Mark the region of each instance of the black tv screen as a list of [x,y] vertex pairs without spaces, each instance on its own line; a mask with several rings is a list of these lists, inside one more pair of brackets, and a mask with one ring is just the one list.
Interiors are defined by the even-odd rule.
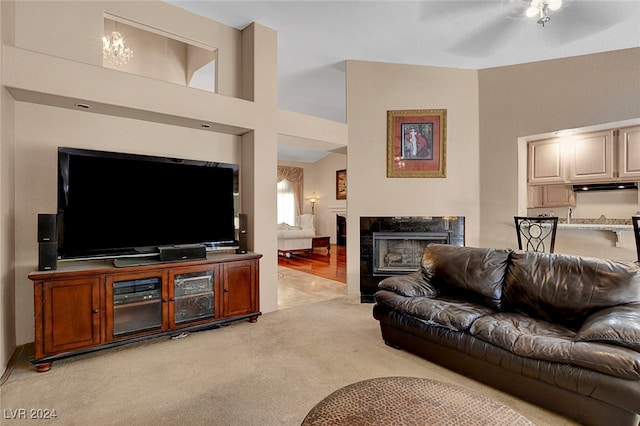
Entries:
[[116,257],[152,252],[159,246],[198,244],[230,244],[235,240],[234,211],[234,181],[237,177],[238,165],[230,164],[69,148],[58,148],[58,254],[59,258]]

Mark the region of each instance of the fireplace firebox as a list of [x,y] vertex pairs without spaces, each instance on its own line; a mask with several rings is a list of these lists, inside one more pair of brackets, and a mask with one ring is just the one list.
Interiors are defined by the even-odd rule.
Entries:
[[373,274],[404,274],[418,270],[421,265],[422,255],[426,246],[431,243],[449,244],[449,234],[436,232],[373,232]]
[[465,216],[422,216],[418,217],[390,216],[382,217],[360,217],[360,293],[361,303],[371,303],[379,282],[390,276],[407,274],[420,269],[423,250],[429,243],[438,243],[465,246]]

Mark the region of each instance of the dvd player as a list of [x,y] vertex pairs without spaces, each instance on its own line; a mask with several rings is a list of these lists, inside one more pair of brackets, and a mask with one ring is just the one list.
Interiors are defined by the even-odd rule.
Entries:
[[126,304],[148,300],[159,299],[161,298],[161,294],[160,290],[150,290],[148,291],[142,291],[130,293],[118,294],[114,294],[113,299],[114,305]]

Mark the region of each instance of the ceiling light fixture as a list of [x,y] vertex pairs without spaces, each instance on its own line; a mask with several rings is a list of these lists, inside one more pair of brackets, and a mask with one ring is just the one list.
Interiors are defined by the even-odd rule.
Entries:
[[529,17],[539,16],[537,23],[542,25],[544,27],[547,22],[551,19],[549,12],[550,10],[553,11],[558,10],[562,5],[562,0],[531,0],[530,7],[526,11],[526,16]]
[[103,38],[103,57],[109,61],[115,67],[128,63],[133,57],[133,50],[127,46],[124,39],[118,30],[118,25],[116,21],[115,31],[112,32],[110,36],[106,34]]

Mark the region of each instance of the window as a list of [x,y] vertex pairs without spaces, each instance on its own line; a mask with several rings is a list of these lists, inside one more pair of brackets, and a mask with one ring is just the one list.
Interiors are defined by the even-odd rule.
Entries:
[[277,187],[277,223],[287,223],[291,225],[295,225],[295,220],[297,216],[301,214],[303,182],[304,182],[303,169],[298,167],[294,167],[278,166]]
[[290,225],[295,225],[296,208],[295,203],[294,187],[293,183],[285,179],[277,183],[277,223],[286,223]]

